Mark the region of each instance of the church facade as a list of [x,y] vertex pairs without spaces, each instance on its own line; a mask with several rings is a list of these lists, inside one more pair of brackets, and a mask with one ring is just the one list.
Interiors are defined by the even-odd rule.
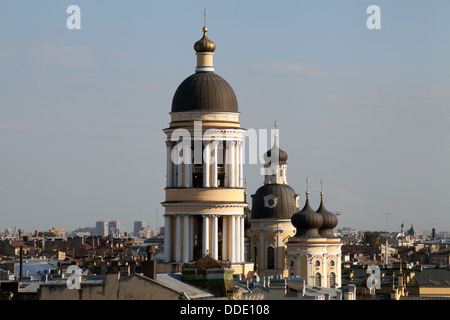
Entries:
[[165,210],[164,263],[158,266],[159,272],[172,272],[187,263],[193,262],[208,256],[231,267],[236,274],[246,275],[250,271],[255,271],[261,276],[304,277],[307,284],[328,287],[340,286],[341,242],[332,232],[337,223],[337,217],[326,210],[322,200],[320,208],[316,211],[309,207],[308,191],[304,207],[300,211],[300,197],[287,182],[287,153],[279,148],[277,137],[272,148],[265,153],[265,169],[264,184],[252,196],[252,209],[248,209],[243,170],[245,129],[241,128],[239,120],[240,114],[235,93],[227,81],[215,73],[213,62],[215,43],[207,37],[207,29],[204,25],[202,38],[194,44],[197,60],[195,73],[186,78],[178,87],[173,96],[169,127],[165,128],[167,155],[165,201],[161,203]]

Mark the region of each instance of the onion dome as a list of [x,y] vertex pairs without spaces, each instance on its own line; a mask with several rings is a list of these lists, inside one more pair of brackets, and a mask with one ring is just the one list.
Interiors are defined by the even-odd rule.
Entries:
[[265,166],[271,166],[271,158],[273,154],[274,158],[278,152],[278,160],[277,162],[275,158],[273,163],[286,164],[288,158],[288,154],[284,151],[280,149],[278,143],[276,138],[273,147],[264,154]]
[[214,72],[212,57],[214,56],[215,44],[206,35],[206,25],[203,29],[203,37],[193,45],[197,56],[197,65],[195,73],[185,79],[178,87],[174,95],[172,102],[172,107],[171,112],[188,112],[192,111],[199,112],[227,112],[238,113],[238,105],[236,96],[232,88],[228,82]]
[[297,202],[298,196],[292,187],[286,184],[266,184],[261,186],[252,197],[252,211],[251,219],[291,219],[292,215],[298,210]]
[[327,238],[335,238],[334,234],[333,233],[333,229],[337,226],[338,222],[337,216],[333,214],[328,211],[325,207],[323,201],[323,194],[321,191],[321,202],[319,207],[317,211],[323,218],[323,223],[319,230],[319,233],[322,237]]
[[215,51],[216,47],[215,43],[208,38],[206,34],[207,32],[207,30],[206,25],[203,29],[203,37],[194,44],[194,50],[197,52],[209,52],[213,53]]
[[304,205],[303,209],[293,215],[291,219],[291,224],[295,227],[297,231],[294,237],[305,238],[323,238],[318,231],[321,227],[323,223],[323,219],[322,215],[313,210],[310,206],[308,196],[309,192],[306,192],[307,196],[305,205]]
[[201,111],[205,111],[209,112],[213,111],[222,112],[238,112],[238,105],[236,96],[231,86],[221,77],[213,72],[200,72],[192,75],[187,78],[180,84],[175,93],[173,99],[171,112]]

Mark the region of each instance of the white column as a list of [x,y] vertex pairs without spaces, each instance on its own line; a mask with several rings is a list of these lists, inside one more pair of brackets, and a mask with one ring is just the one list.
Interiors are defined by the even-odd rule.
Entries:
[[194,259],[194,217],[190,216],[189,217],[189,261],[193,261]]
[[235,174],[234,172],[235,178],[235,187],[240,187],[239,175],[239,171],[240,157],[238,141],[236,141],[235,144],[235,160],[234,164]]
[[229,141],[224,141],[224,169],[225,173],[224,180],[224,185],[221,187],[229,187],[230,184],[229,183],[230,170],[229,166],[230,160]]
[[181,163],[177,165],[177,174],[178,172],[177,181],[177,187],[182,187],[183,185],[183,162],[181,162]]
[[[173,174],[173,180],[172,187],[178,187],[178,177],[177,179],[179,172],[178,174],[179,165],[176,165],[178,164],[172,162]],[[177,150],[177,148],[175,145],[175,150]]]
[[235,150],[236,143],[235,141],[231,141],[230,144],[230,187],[234,188],[236,186],[235,182],[236,176],[236,169]]
[[282,260],[284,248],[282,237],[283,232],[282,230],[278,230],[277,238],[278,256],[278,264],[277,269],[283,269],[284,267],[282,261],[284,260]]
[[176,219],[175,238],[175,261],[177,262],[181,261],[182,257],[181,258],[182,250],[182,241],[181,237],[182,233],[181,226],[181,216],[177,214]]
[[173,185],[173,168],[171,155],[172,151],[172,142],[170,141],[166,141],[167,152],[167,156],[166,175],[166,186],[167,188],[171,188]]
[[307,260],[306,277],[306,284],[310,285],[314,285],[314,279],[310,278],[312,277],[312,264],[311,255],[309,254],[307,254]]
[[230,239],[229,243],[230,249],[230,255],[229,259],[231,262],[235,262],[236,260],[235,250],[236,246],[236,233],[235,216],[233,215],[231,216],[230,217]]
[[337,254],[337,272],[336,277],[337,281],[337,287],[341,287],[342,286],[341,277],[342,273],[341,268],[341,254]]
[[235,161],[234,165],[235,171],[235,187],[240,187],[240,169],[239,171],[240,165],[240,142],[238,141],[236,141],[235,146]]
[[165,215],[165,224],[164,233],[165,231],[164,238],[164,245],[165,261],[168,262],[172,260],[171,255],[171,216],[169,215]]
[[189,215],[184,215],[183,228],[183,262],[189,262],[189,258],[190,240],[189,242],[190,236]]
[[203,239],[202,252],[203,256],[205,256],[210,253],[209,242],[209,217],[206,215],[204,215],[203,218]]
[[240,218],[241,223],[240,224],[241,231],[240,232],[241,236],[240,249],[240,262],[245,262],[245,254],[244,250],[245,246],[245,222],[244,215],[241,215]]
[[211,143],[207,142],[205,143],[204,144],[203,163],[203,187],[210,187],[210,159],[211,155],[210,144]]
[[191,149],[190,140],[184,144],[183,150],[183,154],[184,174],[184,182],[183,186],[186,187],[192,187],[192,160]]
[[[323,255],[322,262],[321,264],[323,272],[322,283],[322,287],[329,287],[328,278],[327,261],[327,256],[326,251]],[[323,249],[326,250],[326,248]]]
[[213,218],[212,233],[212,256],[214,259],[218,259],[218,217],[219,216],[215,215],[211,218]]
[[243,168],[244,159],[243,148],[243,143],[241,140],[239,143],[239,161],[238,168],[239,176],[238,185],[241,189],[242,188],[244,187]]
[[[297,276],[300,277],[301,275],[301,257],[299,253],[297,256],[296,262],[297,270]],[[307,279],[305,284],[309,284],[307,282]]]
[[212,187],[218,187],[218,141],[214,141],[213,144],[213,149],[214,155],[213,159],[212,172]]
[[228,244],[229,240],[228,233],[228,216],[224,215],[222,217],[222,260],[225,261],[229,259],[228,256]]
[[241,251],[240,253],[241,245],[240,247],[241,241],[241,229],[240,216],[238,215],[235,216],[236,222],[236,262],[241,262],[240,257],[241,259]]

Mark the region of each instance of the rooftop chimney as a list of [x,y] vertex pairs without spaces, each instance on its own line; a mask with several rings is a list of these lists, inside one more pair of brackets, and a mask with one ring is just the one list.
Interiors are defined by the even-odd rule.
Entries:
[[156,262],[154,258],[155,249],[153,245],[147,247],[147,258],[148,260],[141,263],[143,271],[144,276],[145,276],[151,279],[156,280]]

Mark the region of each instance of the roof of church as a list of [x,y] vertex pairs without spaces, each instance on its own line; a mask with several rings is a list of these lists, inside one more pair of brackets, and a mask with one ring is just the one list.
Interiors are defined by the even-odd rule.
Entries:
[[178,87],[174,95],[172,103],[172,112],[200,111],[215,112],[238,112],[238,105],[236,96],[231,86],[220,76],[211,71],[209,72],[198,72],[185,79]]
[[[259,188],[253,196],[252,209],[252,219],[291,219],[291,217],[297,210],[297,203],[296,199],[297,195],[293,188],[286,184],[265,184]],[[271,207],[266,206],[264,198],[269,195],[273,195],[276,199],[276,206]]]
[[304,238],[323,238],[319,233],[318,229],[322,226],[323,222],[323,216],[312,209],[309,204],[309,200],[307,196],[303,209],[293,215],[291,221],[293,225],[297,230],[295,237]]

